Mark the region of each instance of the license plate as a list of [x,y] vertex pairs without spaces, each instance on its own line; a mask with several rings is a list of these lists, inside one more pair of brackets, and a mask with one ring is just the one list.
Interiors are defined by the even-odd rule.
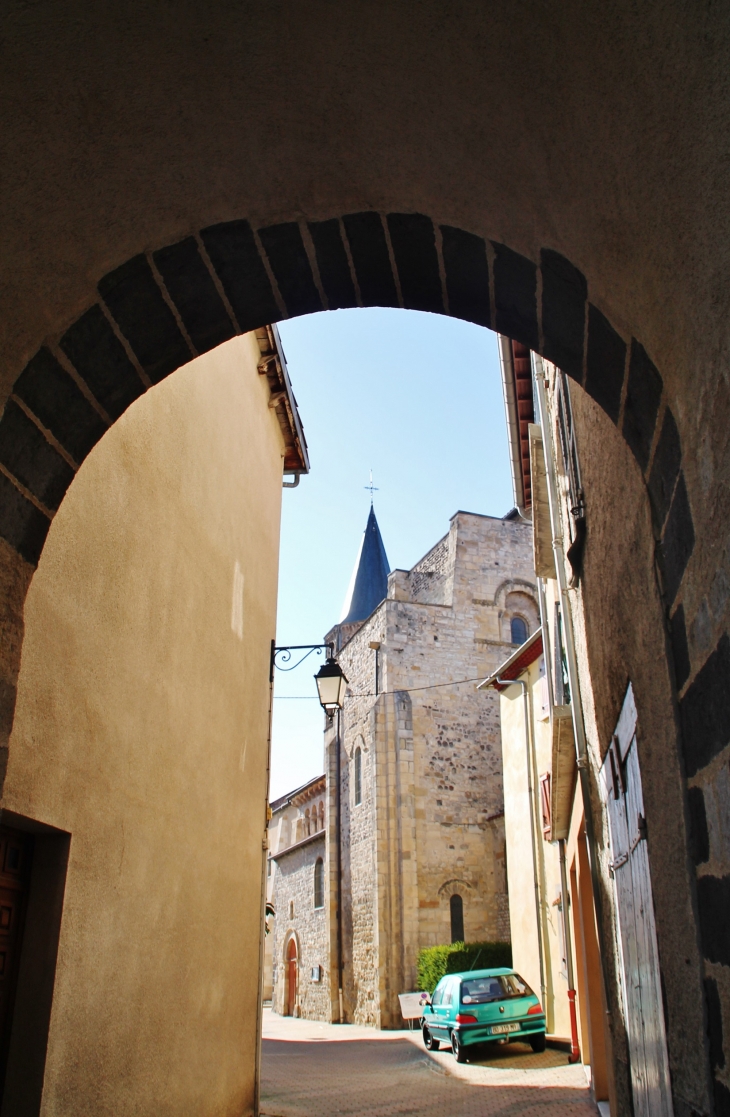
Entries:
[[507,1024],[502,1024],[491,1027],[491,1034],[502,1034],[516,1032],[520,1030],[520,1025],[516,1023],[505,1023]]

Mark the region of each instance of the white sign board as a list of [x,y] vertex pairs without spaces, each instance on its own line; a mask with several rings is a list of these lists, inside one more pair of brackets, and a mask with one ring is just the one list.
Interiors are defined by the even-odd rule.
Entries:
[[409,992],[398,995],[402,1017],[405,1020],[419,1019],[423,1014],[424,1005],[428,1004],[430,1000],[428,992]]

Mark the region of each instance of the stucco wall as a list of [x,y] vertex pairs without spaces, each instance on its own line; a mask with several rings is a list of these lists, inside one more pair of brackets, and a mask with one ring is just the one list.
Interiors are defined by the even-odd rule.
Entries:
[[[570,1036],[567,974],[564,970],[560,912],[554,902],[561,894],[559,854],[557,844],[545,842],[543,835],[539,796],[535,796],[535,827],[534,860],[529,848],[530,816],[526,746],[525,708],[521,686],[505,688],[500,697],[500,709],[510,918],[513,965],[542,1000],[546,1011],[548,1031],[563,1037]],[[551,769],[551,728],[543,707],[540,662],[536,661],[520,677],[528,684],[534,739],[534,760],[538,777]],[[535,893],[535,869],[538,877],[546,991],[544,997],[541,988]]]
[[[236,1117],[252,1111],[266,759],[269,638],[274,634],[283,439],[268,400],[267,381],[255,371],[259,355],[254,335],[246,335],[197,360],[134,403],[83,463],[56,517],[28,595],[17,707],[2,807],[72,834],[42,1108],[43,1117],[186,1113],[190,1117]],[[235,569],[243,574],[243,636],[234,631]]]

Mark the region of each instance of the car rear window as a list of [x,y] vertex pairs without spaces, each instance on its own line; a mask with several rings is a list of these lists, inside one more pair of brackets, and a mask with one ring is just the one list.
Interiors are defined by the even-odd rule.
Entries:
[[486,1003],[491,1001],[502,1000],[533,995],[532,990],[517,973],[498,976],[469,979],[462,982],[461,995],[462,1004]]

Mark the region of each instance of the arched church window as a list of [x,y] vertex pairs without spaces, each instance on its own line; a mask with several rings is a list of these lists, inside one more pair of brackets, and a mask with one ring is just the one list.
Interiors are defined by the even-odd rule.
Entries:
[[362,801],[362,754],[359,746],[355,749],[354,760],[354,799],[355,805],[360,805]]
[[461,895],[455,894],[450,897],[451,937],[452,943],[463,942],[464,937],[463,901]]
[[521,645],[527,640],[529,635],[527,623],[522,617],[516,616],[511,619],[511,643],[514,645]]
[[311,833],[310,820],[310,812],[308,808],[305,811],[305,833],[307,836]]
[[324,907],[324,867],[323,860],[321,857],[316,860],[314,868],[314,907],[315,909]]

